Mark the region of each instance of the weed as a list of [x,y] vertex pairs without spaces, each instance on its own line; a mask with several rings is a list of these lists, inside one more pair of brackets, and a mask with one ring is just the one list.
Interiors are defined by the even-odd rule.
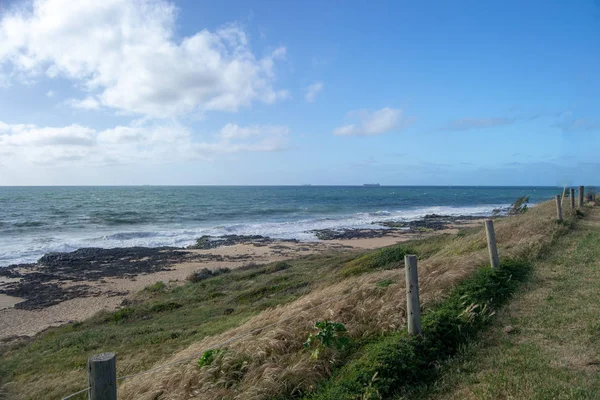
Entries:
[[316,322],[314,328],[318,330],[316,334],[311,333],[304,344],[304,348],[309,348],[316,342],[316,349],[311,354],[311,359],[318,359],[320,353],[323,348],[334,348],[338,350],[343,350],[349,345],[350,341],[346,334],[347,330],[344,324],[325,320]]
[[198,361],[197,365],[199,369],[205,366],[210,366],[214,360],[215,358],[222,351],[219,349],[211,349],[206,351],[205,351]]

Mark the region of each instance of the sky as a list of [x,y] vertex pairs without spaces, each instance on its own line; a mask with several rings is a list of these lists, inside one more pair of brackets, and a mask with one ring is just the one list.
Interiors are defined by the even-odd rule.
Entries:
[[216,1],[119,0],[87,1],[55,0],[0,0],[0,185],[291,185],[295,184],[346,185],[373,183],[392,185],[600,185],[600,1],[455,1],[451,2],[222,0]]

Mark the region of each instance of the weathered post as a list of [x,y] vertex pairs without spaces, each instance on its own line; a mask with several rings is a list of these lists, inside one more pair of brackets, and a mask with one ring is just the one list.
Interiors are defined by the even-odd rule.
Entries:
[[563,220],[562,210],[561,197],[560,195],[556,195],[555,198],[556,199],[557,215],[558,220],[561,221]]
[[88,397],[89,400],[117,400],[116,360],[116,354],[108,352],[92,356],[88,361],[89,392]]
[[494,227],[492,218],[485,221],[485,226],[488,245],[490,261],[492,269],[495,269],[499,267],[499,260],[496,242]]
[[572,188],[570,190],[570,205],[571,209],[574,209],[575,207],[575,190],[576,189]]
[[420,301],[419,296],[418,274],[417,265],[417,255],[405,255],[405,262],[406,285],[407,305],[407,311],[408,333],[411,335],[421,335],[421,330]]
[[578,191],[578,206],[579,208],[583,208],[584,200],[584,186],[579,186]]

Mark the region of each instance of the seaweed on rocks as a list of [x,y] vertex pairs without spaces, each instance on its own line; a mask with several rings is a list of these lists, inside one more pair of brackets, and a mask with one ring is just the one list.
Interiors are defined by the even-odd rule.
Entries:
[[257,235],[239,235],[231,234],[233,235],[215,236],[204,235],[198,239],[195,244],[188,246],[188,249],[200,249],[204,250],[217,248],[223,246],[230,246],[240,244],[251,244],[258,247],[268,245],[277,242],[286,242],[297,243],[298,239],[273,239],[265,236]]
[[382,237],[389,233],[388,230],[380,229],[321,229],[319,230],[314,230],[312,231],[319,240],[332,240],[353,239],[376,238]]

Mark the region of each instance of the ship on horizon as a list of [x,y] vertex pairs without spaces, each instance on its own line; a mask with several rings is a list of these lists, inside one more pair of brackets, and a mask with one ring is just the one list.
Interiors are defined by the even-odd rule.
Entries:
[[378,183],[366,183],[362,185],[365,187],[380,187],[380,184]]

